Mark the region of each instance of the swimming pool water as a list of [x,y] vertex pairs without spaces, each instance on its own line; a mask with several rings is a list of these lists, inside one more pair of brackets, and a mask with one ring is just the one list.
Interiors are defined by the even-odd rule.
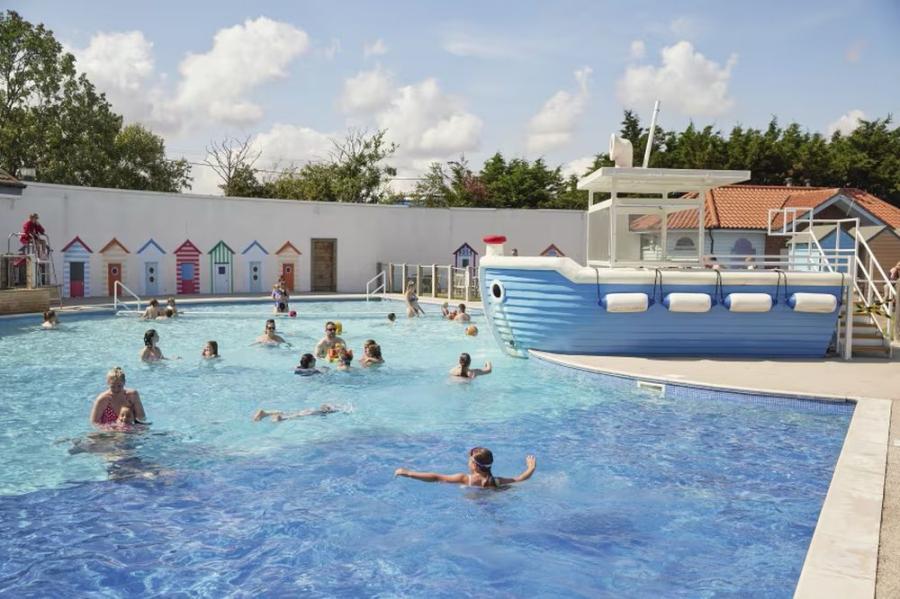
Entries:
[[[655,397],[589,374],[503,356],[485,329],[477,339],[464,336],[462,327],[434,316],[408,322],[397,303],[299,303],[300,319],[279,318],[278,329],[296,347],[291,350],[248,346],[262,331],[267,305],[186,306],[187,313],[175,321],[147,323],[125,316],[63,318],[60,331],[40,331],[34,321],[0,322],[0,526],[0,592],[14,596],[171,596],[548,596],[698,597],[724,595],[791,596],[853,411],[849,405]],[[87,439],[89,410],[110,366],[123,365],[131,388],[139,389],[152,424],[147,432]],[[357,357],[366,338],[380,342],[387,362],[382,368],[308,378],[291,373],[301,351],[309,352],[330,315],[337,314]],[[467,450],[479,444],[493,449],[496,475],[519,474],[527,452],[538,456],[533,479],[501,493],[392,478],[395,467],[444,472],[465,471]],[[250,421],[256,408],[295,410],[325,403],[339,404],[347,412],[280,423]],[[472,353],[475,364],[493,359],[496,373],[467,384],[445,376],[461,351]],[[183,358],[154,366],[139,363],[143,332],[151,326],[158,329],[164,354]],[[223,360],[204,364],[198,357],[206,339],[218,340]],[[402,316],[393,326],[383,316],[391,309]]]

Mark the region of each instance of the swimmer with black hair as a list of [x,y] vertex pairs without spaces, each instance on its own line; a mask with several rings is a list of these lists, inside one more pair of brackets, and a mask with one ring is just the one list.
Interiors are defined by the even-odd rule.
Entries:
[[311,416],[322,416],[343,411],[337,407],[327,404],[323,404],[316,408],[311,408],[292,413],[287,413],[280,411],[268,411],[261,409],[256,412],[253,417],[253,421],[259,422],[265,418],[269,418],[275,422],[279,422]]
[[294,373],[301,376],[310,376],[320,374],[322,374],[322,370],[316,367],[316,358],[310,353],[306,353],[301,356],[299,364],[295,369]]
[[144,347],[141,351],[140,356],[140,360],[144,362],[156,362],[166,359],[161,350],[157,345],[159,341],[159,335],[155,329],[148,329],[144,335]]
[[159,306],[159,302],[155,299],[151,299],[147,307],[142,314],[140,318],[146,320],[154,320],[160,316]]
[[474,369],[470,368],[471,362],[471,356],[466,352],[460,354],[458,365],[450,370],[450,375],[467,379],[473,379],[477,376],[481,376],[489,374],[492,372],[492,364],[490,361],[486,361],[483,368],[479,369]]
[[388,313],[387,318],[389,322],[394,323],[396,320],[396,314],[392,312],[390,313]]
[[43,313],[43,321],[41,327],[44,329],[55,329],[59,325],[56,313],[54,310],[48,310]]
[[431,472],[419,472],[401,468],[395,470],[395,476],[402,476],[425,482],[433,482],[454,483],[472,487],[489,488],[499,488],[528,480],[533,474],[536,468],[536,457],[528,454],[525,459],[526,468],[520,475],[510,478],[496,477],[492,474],[493,456],[489,449],[481,447],[476,447],[469,450],[468,463],[469,473],[443,474]]

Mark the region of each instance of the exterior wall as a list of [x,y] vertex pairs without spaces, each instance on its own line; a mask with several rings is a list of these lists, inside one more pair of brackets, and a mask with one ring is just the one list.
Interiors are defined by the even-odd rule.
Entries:
[[49,309],[50,305],[50,288],[40,288],[38,289],[22,289],[4,290],[0,291],[0,314],[23,314],[28,313],[43,312]]
[[891,268],[900,261],[900,238],[891,230],[885,229],[867,242],[879,263],[886,273]]
[[[263,258],[263,290],[270,289],[280,272],[281,257],[271,253],[289,239],[303,252],[296,260],[296,289],[302,293],[310,290],[310,238],[336,238],[338,242],[337,286],[338,292],[360,292],[375,273],[377,262],[453,264],[453,252],[464,242],[472,243],[476,251],[483,252],[481,238],[494,233],[508,236],[507,249],[518,248],[520,256],[537,255],[551,243],[558,244],[577,262],[585,262],[585,213],[580,211],[548,210],[436,209],[390,206],[253,199],[101,189],[36,183],[29,183],[21,198],[0,197],[0,227],[7,231],[17,231],[30,212],[40,212],[55,251],[57,273],[63,273],[61,245],[77,235],[87,243],[101,245],[114,236],[128,248],[139,248],[151,237],[168,253],[160,258],[160,295],[175,291],[175,258],[172,252],[187,238],[200,248],[210,248],[223,239],[231,248],[244,248],[255,239],[271,252]],[[128,286],[138,291],[143,285],[145,255],[132,254],[128,258]],[[99,256],[92,256],[90,290],[105,293],[105,277]],[[247,293],[249,285],[245,261],[236,259],[233,277],[235,293]],[[205,291],[212,276],[209,260],[200,260],[200,287]]]

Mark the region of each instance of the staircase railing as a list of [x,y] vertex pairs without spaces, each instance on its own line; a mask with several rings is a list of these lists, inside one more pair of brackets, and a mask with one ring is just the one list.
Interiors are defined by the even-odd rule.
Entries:
[[136,300],[137,310],[139,313],[143,311],[141,298],[120,281],[115,281],[114,286],[114,308],[117,312],[120,303],[126,306],[130,303],[119,299],[119,288],[130,295]]
[[[882,336],[887,340],[889,345],[895,340],[895,332],[896,328],[893,323],[894,305],[897,301],[896,292],[893,284],[875,256],[871,248],[862,236],[857,228],[855,232],[855,240],[859,248],[863,248],[865,256],[861,256],[861,252],[857,251],[854,269],[854,288],[859,299],[857,308],[864,314],[868,315]],[[865,284],[864,289],[859,283]]]
[[382,270],[368,281],[366,285],[366,301],[368,302],[372,296],[379,294],[384,295],[386,288],[386,272]]

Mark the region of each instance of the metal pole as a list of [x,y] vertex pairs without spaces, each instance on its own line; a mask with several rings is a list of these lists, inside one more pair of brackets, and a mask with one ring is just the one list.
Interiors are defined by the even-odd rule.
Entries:
[[648,168],[652,145],[655,131],[657,116],[659,112],[660,101],[658,99],[655,103],[650,125],[647,144],[643,162],[643,168]]
[[408,273],[407,263],[401,264],[401,288],[400,292],[405,294],[408,283],[407,279]]
[[891,340],[892,342],[900,336],[900,281],[898,281],[894,284],[893,307],[893,320],[891,330]]
[[466,267],[464,280],[465,284],[464,295],[464,300],[467,304],[470,300],[471,273],[470,267]]
[[437,269],[436,265],[432,264],[431,267],[432,292],[431,294],[432,298],[437,297],[437,288],[438,284],[437,273]]

